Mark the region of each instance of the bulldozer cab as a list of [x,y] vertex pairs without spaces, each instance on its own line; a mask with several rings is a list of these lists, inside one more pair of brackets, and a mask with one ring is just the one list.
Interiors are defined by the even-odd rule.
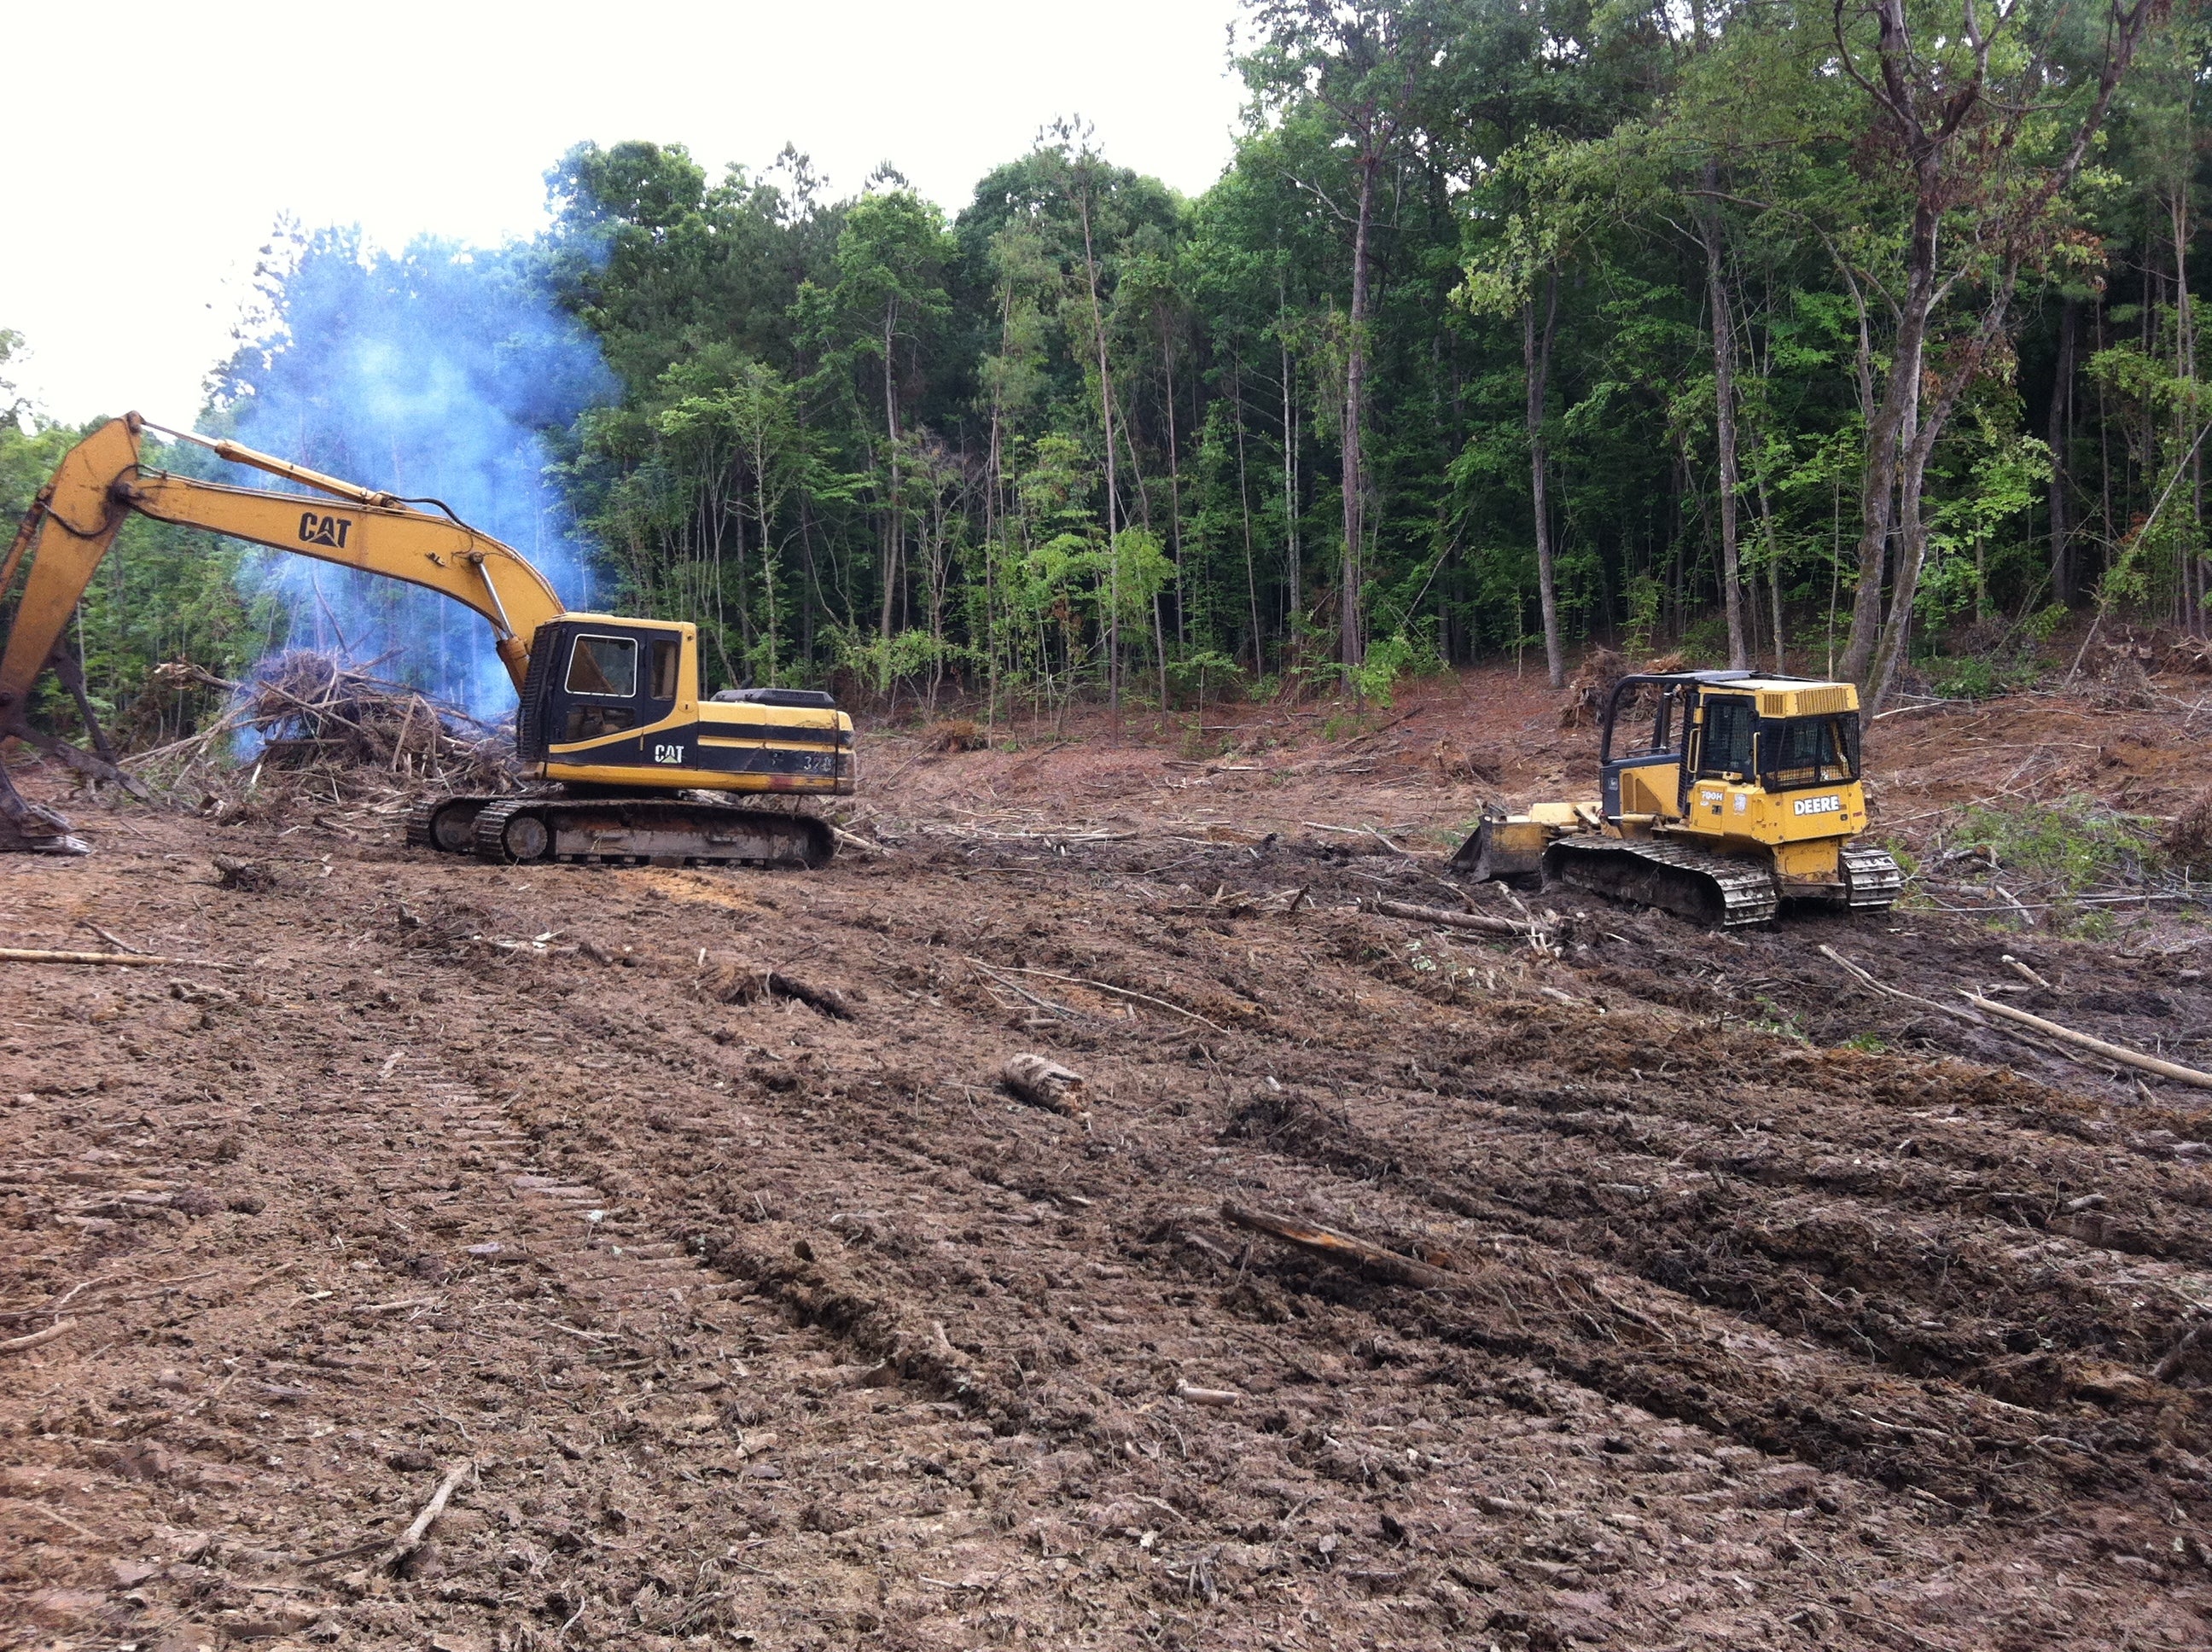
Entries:
[[1850,786],[1859,778],[1859,720],[1855,695],[1848,684],[1739,671],[1630,675],[1616,684],[1607,703],[1601,738],[1601,812],[1607,822],[1632,826],[1679,822],[1698,825],[1695,804],[1741,790],[1767,796]]

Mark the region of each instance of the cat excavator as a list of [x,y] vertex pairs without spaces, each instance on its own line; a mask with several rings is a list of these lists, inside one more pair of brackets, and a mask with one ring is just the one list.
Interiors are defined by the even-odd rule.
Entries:
[[1853,684],[1737,670],[1626,675],[1611,689],[1600,720],[1599,799],[1536,804],[1523,816],[1485,818],[1449,863],[1477,880],[1567,885],[1725,928],[1768,922],[1789,899],[1865,912],[1887,910],[1899,893],[1900,870],[1887,852],[1857,841],[1869,824],[1860,769],[1860,706]]
[[[49,665],[77,699],[88,727],[96,729],[66,627],[77,603],[130,514],[187,525],[436,590],[482,616],[519,695],[515,741],[532,789],[508,794],[435,796],[417,806],[407,827],[411,846],[501,862],[555,861],[668,865],[768,864],[819,867],[832,857],[836,838],[827,823],[797,810],[740,806],[736,798],[849,795],[857,781],[853,723],[826,693],[784,688],[726,689],[702,698],[696,624],[568,611],[544,576],[516,550],[467,525],[441,503],[362,487],[243,446],[152,425],[135,412],[106,422],[65,456],[27,513],[0,568],[0,602],[28,566],[0,659],[0,738],[14,734],[88,774],[121,780],[112,762],[32,727],[27,714],[33,683]],[[142,465],[143,432],[149,429],[209,448],[226,461],[268,473],[306,491],[238,487]],[[86,850],[62,817],[20,797],[0,765],[0,847],[72,854]]]

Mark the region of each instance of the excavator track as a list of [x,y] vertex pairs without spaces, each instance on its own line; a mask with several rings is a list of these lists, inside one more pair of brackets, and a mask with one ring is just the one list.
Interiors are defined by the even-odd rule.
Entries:
[[830,826],[813,817],[667,799],[638,798],[577,799],[524,794],[483,800],[472,818],[472,851],[479,858],[503,864],[545,860],[584,864],[684,865],[761,865],[819,869],[832,859],[836,841]]
[[1669,910],[1696,922],[1735,928],[1772,920],[1779,906],[1779,891],[1771,872],[1753,861],[1717,855],[1666,841],[1576,836],[1556,840],[1545,851],[1544,872],[1547,880],[1632,903]]
[[1894,859],[1883,849],[1853,844],[1839,851],[1844,881],[1846,906],[1853,911],[1885,911],[1893,904],[1901,890],[1902,873]]

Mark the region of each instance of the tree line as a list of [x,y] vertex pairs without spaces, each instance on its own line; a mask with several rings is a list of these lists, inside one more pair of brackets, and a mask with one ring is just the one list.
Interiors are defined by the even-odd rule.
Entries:
[[[472,325],[483,361],[537,366],[462,377],[543,446],[527,531],[577,547],[597,604],[699,620],[711,672],[729,682],[833,682],[897,701],[962,692],[1039,712],[1096,695],[1117,706],[1316,687],[1384,694],[1396,674],[1512,653],[1561,678],[1579,641],[1852,677],[1879,697],[1915,679],[1991,687],[2080,608],[2208,629],[2194,285],[2205,22],[2155,1],[1747,0],[1638,9],[1573,0],[1254,0],[1236,34],[1249,114],[1224,173],[1194,199],[1112,162],[1079,122],[1060,122],[948,214],[887,168],[841,196],[796,152],[716,175],[676,144],[579,145],[549,173],[552,226],[527,246],[375,252],[338,231],[298,236],[271,256],[262,327],[212,379],[208,423],[291,453],[339,441],[361,407],[319,390],[368,311],[434,354]],[[88,665],[120,697],[143,652],[173,642],[88,604]],[[580,367],[547,324],[500,320],[535,302],[598,350]],[[16,451],[46,436],[0,427],[0,485],[16,489]],[[355,435],[345,473],[379,482],[388,465]],[[241,607],[226,621],[234,653],[264,633]],[[304,598],[258,591],[297,620]]]

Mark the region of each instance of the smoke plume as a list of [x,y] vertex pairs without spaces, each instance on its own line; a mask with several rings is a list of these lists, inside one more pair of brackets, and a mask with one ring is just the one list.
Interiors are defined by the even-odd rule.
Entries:
[[[423,237],[396,254],[367,246],[357,230],[329,229],[289,239],[282,261],[264,268],[264,312],[248,330],[254,335],[210,379],[210,403],[201,428],[337,477],[404,496],[438,498],[464,520],[521,551],[545,574],[570,608],[591,606],[591,559],[552,476],[568,429],[585,406],[611,398],[615,387],[592,339],[552,302],[542,249],[524,242],[480,249]],[[268,653],[303,647],[338,651],[490,720],[513,708],[514,687],[494,654],[486,622],[437,593],[293,556],[257,556],[247,576],[278,599],[279,625]],[[252,487],[295,486],[242,469],[233,478]]]

